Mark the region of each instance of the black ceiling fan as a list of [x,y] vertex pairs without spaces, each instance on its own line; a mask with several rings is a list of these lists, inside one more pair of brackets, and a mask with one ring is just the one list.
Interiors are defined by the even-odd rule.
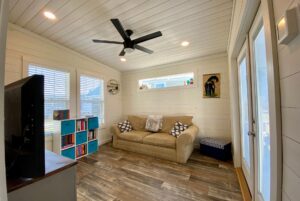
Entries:
[[162,33],[159,31],[143,36],[133,40],[129,37],[133,34],[133,31],[129,29],[125,30],[119,20],[120,19],[111,19],[111,21],[124,40],[123,42],[116,41],[112,41],[104,40],[93,39],[93,42],[98,43],[103,43],[118,44],[122,44],[124,47],[120,53],[119,56],[124,56],[126,52],[127,53],[130,53],[137,49],[144,52],[151,54],[153,53],[153,51],[144,47],[139,45],[139,43],[141,43],[158,37],[162,36]]

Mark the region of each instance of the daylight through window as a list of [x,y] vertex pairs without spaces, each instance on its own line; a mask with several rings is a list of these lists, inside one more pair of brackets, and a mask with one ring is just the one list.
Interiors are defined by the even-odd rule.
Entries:
[[44,75],[44,101],[45,107],[44,105],[45,111],[45,134],[53,133],[53,110],[58,110],[69,109],[70,101],[70,73],[62,71],[55,70],[30,64],[28,67],[28,75],[30,76],[36,74],[40,75]]

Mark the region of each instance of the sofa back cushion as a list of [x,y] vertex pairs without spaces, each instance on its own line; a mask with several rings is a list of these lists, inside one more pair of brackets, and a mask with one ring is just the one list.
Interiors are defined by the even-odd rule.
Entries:
[[162,123],[162,127],[161,132],[168,133],[170,133],[176,122],[182,122],[180,123],[185,124],[191,127],[192,123],[193,116],[164,116],[163,119]]
[[129,115],[128,118],[128,120],[131,124],[133,129],[137,131],[146,131],[145,127],[147,119],[148,118],[143,116]]
[[147,118],[145,129],[148,131],[154,132],[158,132],[161,129],[162,125],[162,116],[160,115],[149,115]]

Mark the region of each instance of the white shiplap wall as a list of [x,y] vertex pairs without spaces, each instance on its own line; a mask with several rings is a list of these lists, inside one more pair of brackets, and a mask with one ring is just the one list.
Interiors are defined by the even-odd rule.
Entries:
[[[300,81],[300,62],[299,58],[300,52],[300,34],[296,38],[287,45],[279,45],[278,49],[279,65],[280,73],[281,95],[282,121],[283,149],[283,191],[282,196],[283,201],[299,201],[300,197],[300,121],[300,95],[299,91]],[[287,9],[298,6],[298,16],[299,28],[300,26],[300,12],[299,8],[300,2],[299,0],[274,0],[273,5],[274,3],[275,20],[277,22]]]
[[[89,58],[39,36],[31,32],[29,32],[19,27],[10,24],[7,39],[5,74],[5,84],[7,84],[22,78],[23,68],[24,64],[28,58],[33,62],[40,63],[41,60],[43,64],[52,67],[67,67],[71,72],[71,98],[76,99],[76,81],[75,71],[88,72],[92,74],[101,76],[105,82],[105,87],[107,80],[112,79],[121,80],[121,73],[118,71]],[[112,96],[105,91],[105,118],[105,128],[101,129],[99,138],[101,143],[110,139],[111,139],[110,128],[111,124],[118,122],[121,119],[122,105],[121,101],[122,93]],[[76,102],[71,99],[71,115],[72,113],[74,118],[76,114]]]
[[[203,59],[190,60],[185,62],[177,63],[154,67],[149,69],[125,72],[122,75],[123,97],[123,115],[125,116],[129,114],[156,114],[169,115],[184,114],[194,116],[193,122],[199,127],[200,131],[197,138],[206,136],[231,138],[230,129],[229,87],[228,74],[227,55],[221,55],[217,55]],[[138,91],[138,79],[140,79],[186,72],[194,72],[196,76],[196,87],[188,88],[166,89],[141,92]],[[221,73],[221,98],[206,99],[202,97],[202,75],[209,73]]]

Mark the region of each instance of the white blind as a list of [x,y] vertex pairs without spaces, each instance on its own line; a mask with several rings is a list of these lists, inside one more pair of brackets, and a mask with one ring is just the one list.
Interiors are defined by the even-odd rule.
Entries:
[[45,110],[45,133],[53,133],[53,110],[69,109],[70,95],[70,73],[62,71],[55,70],[34,65],[30,64],[28,68],[28,75],[30,76],[36,74],[40,75],[44,75],[44,88]]
[[93,77],[82,75],[80,77],[80,115],[81,117],[90,116],[98,116],[99,120],[99,124],[104,123],[104,105],[103,80]]

